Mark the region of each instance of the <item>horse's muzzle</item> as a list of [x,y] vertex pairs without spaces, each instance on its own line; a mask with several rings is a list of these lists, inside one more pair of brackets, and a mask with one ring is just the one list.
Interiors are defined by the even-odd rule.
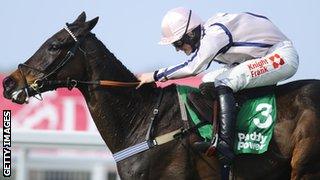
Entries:
[[26,101],[28,98],[27,92],[25,92],[25,88],[23,89],[17,89],[17,84],[18,84],[12,77],[8,76],[9,77],[5,77],[2,82],[3,88],[3,94],[6,99],[12,100],[12,102],[20,104],[26,103]]
[[11,99],[11,96],[14,90],[17,83],[16,83],[14,79],[9,76],[7,77],[5,77],[2,82],[3,88],[3,94],[5,98],[10,99]]

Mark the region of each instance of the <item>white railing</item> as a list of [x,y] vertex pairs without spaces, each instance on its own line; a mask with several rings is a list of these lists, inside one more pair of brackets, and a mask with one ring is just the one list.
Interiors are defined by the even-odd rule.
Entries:
[[60,131],[38,130],[16,130],[12,129],[12,146],[17,146],[26,148],[33,147],[31,148],[37,147],[48,148],[53,147],[58,148],[56,147],[63,148],[72,148],[89,149],[93,149],[108,150],[108,149],[101,137],[98,133],[90,132],[78,132],[76,131],[72,132]]
[[[85,170],[91,172],[91,180],[103,180],[107,179],[106,171],[116,172],[115,162],[114,161],[109,150],[98,133],[76,132],[33,130],[15,130],[13,129],[11,134],[12,140],[12,145],[11,145],[13,160],[12,164],[16,171],[16,180],[28,180],[29,174],[29,170],[34,169],[41,170]],[[68,153],[60,153],[60,155],[45,153],[41,154],[34,152],[35,150],[40,151],[37,149],[58,150],[63,152],[64,150]],[[81,153],[81,151],[92,152],[87,158],[85,153]],[[0,142],[2,145],[2,137]]]

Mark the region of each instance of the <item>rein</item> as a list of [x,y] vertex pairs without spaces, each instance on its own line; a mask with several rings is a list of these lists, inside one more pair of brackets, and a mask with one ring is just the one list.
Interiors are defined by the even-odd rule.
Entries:
[[[124,87],[134,87],[138,85],[140,83],[138,82],[123,82],[119,81],[105,80],[89,81],[83,81],[75,80],[74,81],[73,79],[68,81],[72,81],[70,82],[74,83],[76,84],[72,86],[74,87],[79,84],[91,85],[106,86]],[[68,82],[67,83],[68,85]]]
[[88,81],[82,81],[69,78],[66,80],[53,80],[45,81],[41,82],[40,87],[37,81],[30,85],[29,86],[33,87],[35,84],[35,87],[39,87],[40,88],[44,86],[55,86],[56,88],[61,87],[66,87],[70,90],[82,84],[85,85],[92,85],[103,86],[108,87],[106,86],[117,87],[135,87],[140,83],[138,82],[126,82],[116,81],[106,80]]

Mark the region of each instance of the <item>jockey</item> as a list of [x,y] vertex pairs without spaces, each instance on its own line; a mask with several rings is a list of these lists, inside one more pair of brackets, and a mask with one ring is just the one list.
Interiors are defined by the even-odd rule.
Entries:
[[172,44],[177,51],[182,50],[187,56],[192,55],[186,61],[180,64],[160,69],[150,73],[143,73],[137,77],[140,81],[139,88],[142,84],[157,81],[163,81],[197,75],[208,68],[213,60],[222,64],[223,62],[224,66],[203,76],[203,82],[210,82],[214,83],[220,105],[219,120],[220,118],[217,148],[218,156],[222,163],[227,164],[231,164],[234,158],[233,147],[233,139],[235,134],[236,108],[233,93],[243,89],[270,85],[274,85],[278,82],[289,78],[295,74],[299,65],[298,55],[292,43],[267,17],[247,12],[235,14],[223,13],[218,13],[204,23],[192,10],[181,7],[168,10],[161,23],[162,33],[162,38],[159,44],[165,45]]

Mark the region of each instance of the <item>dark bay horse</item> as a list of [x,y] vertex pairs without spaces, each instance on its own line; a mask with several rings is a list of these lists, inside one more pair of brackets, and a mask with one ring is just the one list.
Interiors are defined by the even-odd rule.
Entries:
[[[83,12],[73,23],[67,24],[68,28],[62,29],[46,41],[33,56],[24,63],[19,65],[17,70],[3,80],[4,96],[16,103],[23,104],[27,98],[43,92],[63,87],[71,89],[76,86],[84,96],[93,119],[102,137],[109,148],[114,153],[144,141],[153,111],[161,90],[163,94],[154,131],[158,135],[170,132],[182,127],[181,115],[175,86],[170,86],[162,90],[151,84],[146,85],[137,90],[133,87],[102,87],[95,84],[89,84],[84,82],[94,82],[98,80],[110,80],[124,82],[137,82],[136,78],[95,36],[91,31],[98,22],[98,18],[85,22],[86,16]],[[277,87],[276,92],[278,115],[272,141],[268,151],[261,155],[241,155],[236,158],[232,175],[237,179],[320,179],[320,80],[303,80],[282,85]],[[194,151],[190,145],[194,142],[199,140],[195,133],[185,138],[173,141],[136,155],[119,162],[117,166],[121,179],[177,179],[220,179],[220,165],[216,158],[208,158]]]

